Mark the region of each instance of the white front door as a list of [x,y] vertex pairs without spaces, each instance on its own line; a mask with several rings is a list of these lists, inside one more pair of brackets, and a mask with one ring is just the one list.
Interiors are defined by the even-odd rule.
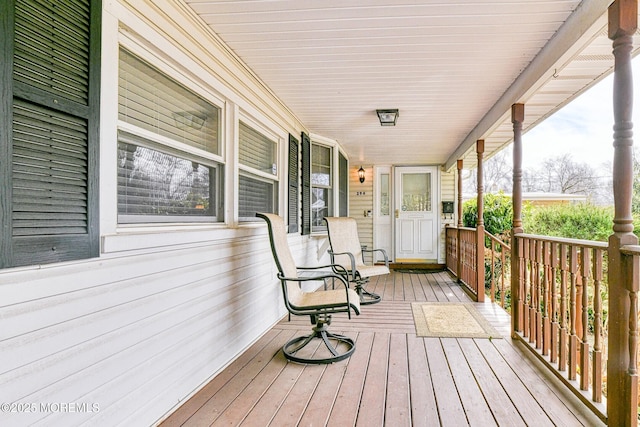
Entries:
[[438,187],[439,176],[437,167],[396,167],[394,176],[395,188],[395,262],[416,262],[437,261],[438,257]]

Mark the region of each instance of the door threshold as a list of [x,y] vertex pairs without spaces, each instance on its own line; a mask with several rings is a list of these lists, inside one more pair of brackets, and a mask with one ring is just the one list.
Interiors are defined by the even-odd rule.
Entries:
[[411,269],[412,270],[424,270],[441,271],[447,269],[445,264],[434,263],[414,262],[401,262],[389,262],[389,268],[395,270]]

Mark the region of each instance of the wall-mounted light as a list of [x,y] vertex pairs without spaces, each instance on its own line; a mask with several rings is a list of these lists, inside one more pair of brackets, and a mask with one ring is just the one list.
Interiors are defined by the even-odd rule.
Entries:
[[395,126],[399,115],[399,109],[377,109],[376,112],[378,116],[381,126]]
[[358,171],[358,174],[360,183],[364,183],[365,179],[365,171],[362,166],[361,166]]

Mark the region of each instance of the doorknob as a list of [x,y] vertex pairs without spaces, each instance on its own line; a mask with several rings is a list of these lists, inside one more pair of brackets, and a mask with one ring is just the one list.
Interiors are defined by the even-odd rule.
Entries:
[[398,218],[399,218],[399,211],[397,208],[395,211],[395,217]]

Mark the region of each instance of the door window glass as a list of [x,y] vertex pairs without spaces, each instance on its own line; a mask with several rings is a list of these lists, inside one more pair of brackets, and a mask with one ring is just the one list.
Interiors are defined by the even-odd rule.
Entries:
[[402,174],[402,211],[431,211],[431,173],[413,173],[411,174]]

